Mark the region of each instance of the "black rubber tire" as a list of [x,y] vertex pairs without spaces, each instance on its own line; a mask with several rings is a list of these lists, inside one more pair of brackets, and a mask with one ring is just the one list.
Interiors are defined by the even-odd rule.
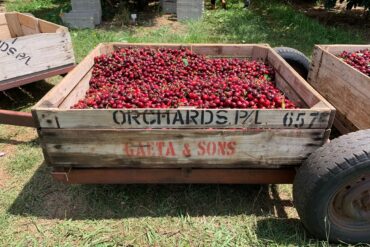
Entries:
[[[294,203],[303,224],[307,230],[317,238],[333,242],[358,243],[370,243],[370,147],[370,129],[354,132],[337,138],[317,150],[312,154],[309,157],[298,170],[295,179],[293,186],[293,195]],[[339,208],[334,202],[338,203],[338,195],[343,195],[343,191],[348,194],[356,192],[355,187],[360,186],[360,196],[368,196],[363,200],[359,201],[365,205],[366,214],[360,214],[361,220],[355,219],[353,224],[348,224],[347,217],[341,224],[334,216],[336,211],[345,205],[354,207],[353,200],[351,203],[341,204]],[[364,224],[364,228],[357,229],[359,223]],[[362,195],[364,187],[367,194]],[[349,184],[353,185],[352,189]],[[367,176],[366,180],[363,178]]]
[[290,65],[305,79],[307,79],[310,65],[310,60],[301,52],[295,49],[287,47],[277,47],[273,49]]

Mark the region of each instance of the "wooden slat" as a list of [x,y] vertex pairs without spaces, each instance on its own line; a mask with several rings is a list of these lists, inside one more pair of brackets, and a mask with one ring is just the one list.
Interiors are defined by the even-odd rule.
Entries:
[[52,33],[57,32],[58,29],[62,29],[66,30],[68,29],[64,27],[44,20],[39,20],[39,27],[41,32],[44,33]]
[[262,128],[266,129],[270,128],[289,129],[321,129],[330,128],[330,110],[324,109],[311,110],[309,109],[287,109],[283,110],[265,109],[258,110],[252,109],[239,110],[233,109],[212,109],[208,110],[200,109],[146,109],[128,110],[106,109],[63,110],[59,109],[45,109],[37,108],[36,112],[41,128],[90,128],[103,129],[107,128],[120,129],[136,129],[159,128],[191,128],[195,129],[202,128]]
[[11,38],[11,35],[9,29],[7,25],[0,25],[0,40],[6,40]]
[[[165,48],[176,49],[187,48],[198,54],[205,55],[213,57],[252,57],[254,47],[256,47],[254,57],[255,55],[256,59],[263,60],[267,57],[267,53],[265,54],[266,49],[270,46],[266,45],[230,44],[177,44],[153,43],[142,44],[144,43],[109,43],[115,50],[127,47],[141,47],[146,46],[151,47],[155,49],[165,47]],[[110,47],[105,45],[104,48]],[[107,50],[105,51],[112,52]]]
[[6,16],[5,18],[5,13],[0,13],[0,25],[7,25]]
[[327,135],[326,130],[222,130],[137,130],[95,130],[79,129],[75,130],[49,129],[41,129],[40,134],[41,142],[44,144],[52,166],[95,167],[130,167],[143,168],[148,167],[152,168],[189,167],[228,168],[245,168],[250,167],[257,168],[263,168],[298,165],[311,153],[326,142]]
[[321,48],[332,54],[337,55],[341,54],[344,51],[351,52],[355,52],[364,49],[369,49],[369,45],[368,44],[364,45],[352,44],[343,44],[341,45],[320,45]]
[[70,64],[74,64],[74,55],[71,43],[71,39],[69,33],[46,33],[42,34],[38,34],[19,37],[18,38],[4,41],[8,47],[9,54],[12,48],[13,54],[9,55],[4,52],[0,52],[0,85],[1,81],[45,70]]
[[33,108],[34,110],[40,107],[58,107],[76,86],[79,82],[88,72],[92,67],[94,63],[94,57],[100,55],[100,51],[101,45],[99,45],[81,62],[77,66],[56,86],[43,97]]
[[9,12],[11,13],[6,13],[5,15],[9,30],[11,34],[11,37],[14,38],[18,37],[23,36],[23,33],[19,22],[17,13],[15,12]]
[[69,109],[81,99],[82,99],[85,97],[86,93],[89,88],[89,84],[92,74],[92,69],[90,69],[90,70],[82,79],[78,84],[65,99],[59,106],[60,109]]
[[12,88],[18,87],[26,84],[45,79],[53,76],[66,74],[67,73],[72,70],[75,66],[76,65],[66,65],[68,66],[64,66],[50,69],[50,70],[39,72],[24,76],[13,78],[9,80],[3,81],[0,84],[0,91],[6,90]]
[[283,184],[292,183],[295,175],[295,168],[265,169],[191,169],[136,169],[132,168],[120,169],[111,169],[107,168],[101,169],[81,169],[75,168],[73,169],[53,169],[52,174],[53,178],[61,182],[69,184],[175,184],[179,183],[214,184]]
[[330,104],[301,77],[287,62],[283,59],[272,49],[270,49],[268,55],[268,61],[274,68],[290,85],[296,91],[309,107],[312,107],[320,101],[325,102],[329,108],[334,109]]
[[253,45],[235,45],[229,44],[231,45],[209,44],[192,44],[190,48],[192,51],[198,54],[209,56],[218,57],[251,57],[252,55]]
[[37,30],[38,34],[40,32],[39,30],[38,23],[38,19],[32,16],[22,14],[18,13],[17,12],[18,19],[21,26],[25,26],[29,28]]
[[252,56],[250,57],[254,60],[259,61],[266,63],[267,61],[267,57],[269,50],[269,48],[265,46],[253,46],[252,52]]
[[21,25],[22,31],[24,35],[28,35],[37,34],[39,33],[36,29],[28,27],[28,26]]
[[[312,62],[316,70],[310,72],[310,83],[338,110],[338,117],[336,121],[336,126],[343,132],[347,132],[359,129],[365,129],[370,128],[370,77],[369,77],[353,68],[325,50],[320,46],[318,46],[314,49],[318,51],[314,55]],[[354,49],[350,46],[336,46],[332,49],[340,53],[339,49],[345,50]],[[370,44],[366,46],[355,46],[355,50],[366,48],[364,47],[370,48]],[[326,45],[324,49],[329,49]],[[337,122],[343,122],[340,124]]]
[[308,107],[305,102],[290,84],[278,73],[275,74],[275,79],[276,85],[284,94],[289,99],[293,101],[298,107],[302,108],[306,108]]

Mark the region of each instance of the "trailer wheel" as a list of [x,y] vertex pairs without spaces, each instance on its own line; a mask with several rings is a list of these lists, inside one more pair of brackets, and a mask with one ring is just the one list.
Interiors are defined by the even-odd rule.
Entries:
[[303,224],[310,233],[321,239],[337,242],[342,241],[348,243],[365,243],[370,242],[370,129],[355,132],[338,138],[320,148],[310,156],[298,170],[295,179],[293,187],[293,196],[295,205]]
[[307,79],[308,73],[309,72],[310,60],[301,52],[295,49],[287,47],[277,47],[273,49],[291,66],[305,79]]

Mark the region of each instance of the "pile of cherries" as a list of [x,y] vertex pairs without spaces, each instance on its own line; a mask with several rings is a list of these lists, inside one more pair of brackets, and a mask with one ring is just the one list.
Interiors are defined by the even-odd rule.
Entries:
[[368,49],[358,51],[354,52],[350,52],[344,51],[338,56],[343,59],[343,61],[360,71],[368,76],[370,76],[370,50]]
[[194,53],[187,49],[177,49],[125,48],[108,55],[102,55],[95,58],[90,85],[85,98],[76,103],[72,108],[76,109],[97,108],[174,108],[184,107],[205,108],[251,108],[255,109],[290,108],[295,108],[294,103],[285,97],[281,91],[275,86],[273,68],[261,62],[232,58],[209,58]]

